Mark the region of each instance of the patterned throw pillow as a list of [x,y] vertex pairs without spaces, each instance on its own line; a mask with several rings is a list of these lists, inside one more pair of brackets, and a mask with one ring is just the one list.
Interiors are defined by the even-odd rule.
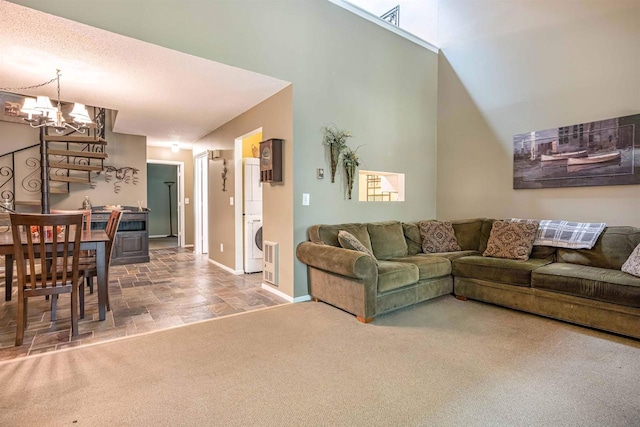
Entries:
[[492,227],[486,249],[482,256],[499,258],[528,260],[530,255],[537,232],[539,224],[536,222],[526,223],[522,223],[506,221],[494,221]]
[[422,241],[422,249],[424,253],[437,253],[446,252],[459,251],[462,249],[458,244],[452,224],[448,221],[421,221],[419,226],[420,230],[420,234]]
[[342,248],[363,252],[370,256],[375,260],[377,265],[377,260],[371,250],[370,250],[365,246],[354,236],[350,233],[344,230],[340,230],[338,234],[338,240]]
[[640,277],[640,243],[634,250],[629,257],[622,266],[621,270],[627,273],[635,276]]

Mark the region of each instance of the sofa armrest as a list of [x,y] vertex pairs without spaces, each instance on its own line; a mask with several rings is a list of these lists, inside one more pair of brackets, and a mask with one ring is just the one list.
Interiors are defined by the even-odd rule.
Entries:
[[303,242],[298,245],[296,252],[297,258],[302,262],[310,266],[344,276],[353,278],[362,279],[373,278],[377,276],[377,266],[375,260],[370,256],[365,253],[333,246],[319,244],[311,242]]

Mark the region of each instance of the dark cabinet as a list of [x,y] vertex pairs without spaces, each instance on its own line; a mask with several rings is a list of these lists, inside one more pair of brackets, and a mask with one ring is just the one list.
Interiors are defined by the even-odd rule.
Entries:
[[282,144],[283,140],[279,139],[271,139],[260,142],[259,146],[260,154],[260,182],[278,183],[282,182],[283,178],[282,173]]
[[[148,210],[138,211],[138,208],[129,206],[122,207],[123,213],[117,232],[111,259],[111,265],[119,265],[149,262],[149,243],[148,220]],[[99,206],[92,208],[91,225],[91,229],[105,229],[111,211],[104,210],[104,207]]]

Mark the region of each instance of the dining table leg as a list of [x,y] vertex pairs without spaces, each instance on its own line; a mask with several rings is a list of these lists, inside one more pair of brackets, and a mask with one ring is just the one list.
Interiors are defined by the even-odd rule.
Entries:
[[106,311],[108,292],[107,288],[108,284],[108,280],[106,260],[106,242],[102,241],[97,244],[96,253],[96,262],[97,278],[98,296],[99,320],[105,320],[106,316]]
[[11,301],[12,295],[13,271],[13,254],[6,254],[5,257],[5,301]]

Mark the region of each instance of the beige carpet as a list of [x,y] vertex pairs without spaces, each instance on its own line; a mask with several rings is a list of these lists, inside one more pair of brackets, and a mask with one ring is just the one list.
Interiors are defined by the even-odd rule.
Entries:
[[248,425],[283,426],[321,425],[332,426],[461,425],[638,426],[640,422],[640,342],[472,301],[463,302],[447,296],[377,318],[373,324],[360,324],[350,315],[319,302],[281,306],[135,337],[0,364],[0,426],[55,426]]

